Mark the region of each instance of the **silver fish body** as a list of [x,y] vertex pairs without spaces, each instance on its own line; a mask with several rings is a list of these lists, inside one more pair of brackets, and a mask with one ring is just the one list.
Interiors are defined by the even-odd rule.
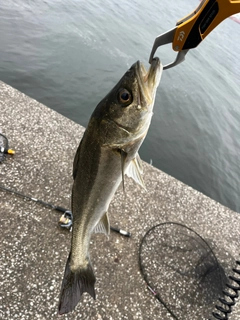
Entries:
[[60,295],[59,308],[59,314],[67,313],[73,310],[79,301],[83,292],[87,292],[95,299],[94,285],[96,280],[92,269],[89,254],[89,243],[93,232],[102,232],[108,235],[110,230],[108,215],[108,207],[119,185],[124,178],[124,174],[128,174],[137,182],[143,186],[143,181],[141,175],[141,166],[138,151],[147,133],[151,121],[156,92],[162,73],[162,66],[159,59],[155,57],[147,73],[142,64],[138,61],[128,70],[118,83],[102,101],[98,104],[91,117],[75,156],[73,167],[72,209],[73,215],[73,224],[71,248],[67,262]]

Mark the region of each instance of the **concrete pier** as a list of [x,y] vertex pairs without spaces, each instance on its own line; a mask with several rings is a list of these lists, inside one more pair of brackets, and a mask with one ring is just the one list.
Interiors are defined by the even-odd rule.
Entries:
[[[85,293],[76,309],[70,314],[62,316],[62,319],[113,319],[159,319],[163,320],[174,319],[165,306],[149,291],[140,271],[138,261],[139,246],[144,235],[151,228],[157,225],[147,243],[148,249],[143,253],[146,257],[144,263],[153,289],[157,291],[162,301],[170,309],[177,319],[185,320],[214,319],[211,314],[217,301],[219,281],[225,282],[229,276],[233,274],[232,268],[236,267],[235,260],[240,260],[240,214],[234,212],[152,166],[144,163],[144,179],[147,191],[143,190],[129,178],[126,183],[126,198],[120,187],[111,204],[109,212],[111,225],[130,231],[133,237],[127,238],[112,232],[108,240],[102,233],[93,236],[91,246],[91,257],[96,279],[96,301]],[[17,319],[58,319],[57,308],[63,273],[70,246],[71,233],[59,227],[58,222],[61,214],[32,201],[24,199],[14,194],[0,190],[0,217],[1,221],[0,262],[0,319],[10,320]],[[70,208],[73,158],[84,131],[84,128],[0,81],[0,131],[8,137],[10,147],[16,150],[16,155],[7,157],[0,165],[0,185],[62,207]],[[229,316],[229,320],[240,320],[240,297]],[[219,263],[219,269],[214,268],[215,256]],[[148,263],[156,260],[155,265],[148,269]],[[200,261],[203,256],[207,259],[205,264]],[[208,268],[208,282],[204,277]]]

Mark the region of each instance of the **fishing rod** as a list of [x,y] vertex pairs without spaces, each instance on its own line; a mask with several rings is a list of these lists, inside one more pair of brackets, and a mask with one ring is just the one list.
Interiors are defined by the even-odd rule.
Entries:
[[[72,229],[73,216],[71,211],[65,208],[36,198],[11,189],[0,185],[0,190],[14,194],[20,197],[40,204],[44,206],[57,211],[63,213],[59,220],[59,223],[60,227],[68,229],[70,232]],[[127,231],[120,229],[119,228],[110,226],[110,230],[111,230],[122,235],[123,236],[127,237],[131,237],[131,233]]]

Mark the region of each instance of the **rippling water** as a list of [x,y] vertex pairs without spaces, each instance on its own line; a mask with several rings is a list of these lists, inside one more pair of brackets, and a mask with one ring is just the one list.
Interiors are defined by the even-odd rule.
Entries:
[[[85,126],[95,106],[116,83],[129,66],[137,60],[143,61],[146,66],[153,42],[157,35],[173,27],[175,22],[192,11],[199,4],[198,0],[179,0],[175,2],[150,0],[146,1],[109,1],[51,0],[39,1],[8,0],[0,3],[0,79],[75,121]],[[186,61],[177,67],[164,72],[157,95],[152,124],[148,135],[140,151],[141,157],[148,162],[152,161],[153,165],[236,211],[240,211],[239,193],[240,167],[240,68],[239,55],[240,43],[239,39],[240,25],[231,19],[227,19],[206,38],[196,49],[189,52]],[[175,57],[169,45],[158,49],[157,54],[165,64]],[[8,124],[0,124],[6,134]]]

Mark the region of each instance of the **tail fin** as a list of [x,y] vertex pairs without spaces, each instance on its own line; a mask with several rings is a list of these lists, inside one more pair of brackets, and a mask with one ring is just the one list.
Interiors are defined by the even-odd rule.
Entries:
[[88,292],[95,300],[95,294],[94,285],[96,280],[90,262],[86,269],[83,269],[76,272],[72,272],[70,268],[70,254],[66,264],[64,276],[62,283],[58,311],[60,315],[67,313],[71,311],[75,308],[78,303],[83,292]]

